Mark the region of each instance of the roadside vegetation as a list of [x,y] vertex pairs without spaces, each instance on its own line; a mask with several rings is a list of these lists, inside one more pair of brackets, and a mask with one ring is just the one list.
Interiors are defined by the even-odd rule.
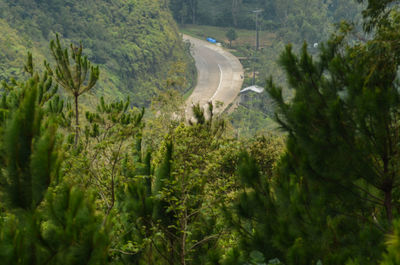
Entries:
[[[227,45],[229,44],[229,40],[226,34],[231,28],[229,27],[223,27],[204,25],[196,25],[186,24],[184,25],[179,25],[179,31],[185,34],[195,37],[199,38],[204,39],[209,36],[213,37],[219,42]],[[249,46],[255,46],[255,31],[248,29],[234,29],[237,34],[237,39],[232,42],[232,47]],[[260,35],[260,47],[266,47],[271,45],[272,41],[276,39],[276,35],[272,32],[268,31],[263,31]]]
[[[203,39],[210,36],[220,42],[242,61],[245,71],[243,88],[253,85],[265,87],[270,76],[282,86],[286,88],[284,93],[286,98],[290,98],[293,93],[287,88],[285,74],[278,65],[280,51],[290,42],[296,51],[300,50],[304,42],[308,43],[308,51],[314,55],[318,55],[319,45],[326,41],[335,30],[335,25],[341,21],[355,22],[357,31],[352,38],[356,39],[363,35],[361,28],[361,13],[362,5],[354,1],[333,0],[321,1],[317,0],[309,1],[283,1],[274,0],[262,1],[258,0],[242,1],[238,0],[196,1],[172,0],[170,5],[176,20],[180,23],[179,28],[181,32]],[[265,95],[246,96],[246,101],[241,100],[241,104],[229,118],[236,128],[240,131],[242,136],[249,137],[268,128],[275,127],[271,120],[274,109],[269,96],[265,90]],[[232,42],[232,48],[226,34],[233,27],[237,33],[237,39]],[[259,32],[259,50],[255,53],[256,39],[256,21]],[[256,19],[255,10],[261,10]],[[195,17],[195,23],[193,23],[193,13]]]

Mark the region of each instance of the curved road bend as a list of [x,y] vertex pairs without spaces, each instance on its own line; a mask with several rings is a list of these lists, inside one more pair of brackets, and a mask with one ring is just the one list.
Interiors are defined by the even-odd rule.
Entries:
[[[227,108],[228,105],[234,101],[241,89],[243,81],[242,77],[244,74],[242,65],[236,57],[222,48],[208,42],[185,35],[183,35],[183,39],[190,42],[192,46],[191,53],[195,61],[198,74],[197,84],[192,93],[186,102],[186,118],[191,118],[191,106],[198,103],[202,106],[206,106],[209,101],[212,101],[214,106],[214,114],[220,113]],[[216,102],[221,102],[224,104],[220,107],[216,108]]]

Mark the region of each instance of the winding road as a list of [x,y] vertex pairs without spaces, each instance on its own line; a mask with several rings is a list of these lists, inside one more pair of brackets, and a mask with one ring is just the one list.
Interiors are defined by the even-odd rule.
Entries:
[[208,102],[212,101],[214,106],[214,114],[218,114],[222,112],[227,108],[229,104],[233,102],[237,96],[242,86],[243,80],[242,78],[244,74],[242,65],[236,57],[222,48],[218,46],[196,38],[191,37],[187,35],[183,35],[184,41],[189,41],[191,44],[191,53],[195,61],[198,74],[197,84],[192,93],[186,102],[186,117],[190,119],[192,115],[191,109],[193,104],[199,103],[202,106],[206,106]]

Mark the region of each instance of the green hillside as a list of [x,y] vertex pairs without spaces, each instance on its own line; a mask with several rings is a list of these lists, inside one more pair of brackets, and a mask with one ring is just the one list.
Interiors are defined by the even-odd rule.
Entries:
[[[152,97],[160,90],[166,89],[167,84],[173,84],[174,88],[184,92],[190,88],[192,77],[194,71],[189,58],[185,53],[185,48],[181,41],[175,23],[163,1],[159,0],[118,0],[114,1],[98,0],[79,1],[21,0],[0,0],[0,29],[2,33],[0,39],[0,77],[5,78],[13,74],[18,74],[21,70],[21,66],[28,50],[32,50],[36,59],[42,61],[47,53],[49,39],[53,39],[58,32],[66,45],[71,42],[78,44],[81,40],[84,47],[84,52],[92,62],[100,66],[102,80],[96,88],[96,93],[105,97],[120,98],[129,95],[135,105],[147,105]],[[167,77],[174,80],[167,81]]]

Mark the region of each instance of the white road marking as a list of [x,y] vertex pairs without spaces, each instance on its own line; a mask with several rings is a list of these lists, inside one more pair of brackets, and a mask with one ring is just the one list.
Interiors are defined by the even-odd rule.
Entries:
[[211,102],[219,91],[221,87],[222,81],[222,69],[219,63],[218,65],[220,72],[220,80],[219,85],[216,91],[212,97],[211,96],[210,100]]

